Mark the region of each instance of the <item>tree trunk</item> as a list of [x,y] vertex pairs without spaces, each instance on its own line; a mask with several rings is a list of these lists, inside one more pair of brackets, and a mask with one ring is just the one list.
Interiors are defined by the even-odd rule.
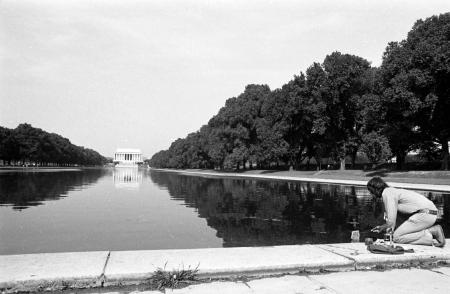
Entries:
[[355,152],[352,152],[351,157],[351,167],[354,168],[355,168],[357,153],[357,151],[353,151]]
[[442,160],[441,169],[445,170],[449,170],[449,163],[448,165],[449,157],[449,151],[448,138],[444,138],[441,140],[442,148]]
[[396,169],[401,170],[402,170],[406,167],[405,166],[406,153],[402,152],[398,152],[396,155]]
[[321,164],[322,166],[322,158],[318,156],[316,156],[314,157],[317,163],[317,165],[319,168],[320,171],[322,169]]
[[340,170],[344,170],[346,169],[345,164],[345,157],[341,158],[340,159]]

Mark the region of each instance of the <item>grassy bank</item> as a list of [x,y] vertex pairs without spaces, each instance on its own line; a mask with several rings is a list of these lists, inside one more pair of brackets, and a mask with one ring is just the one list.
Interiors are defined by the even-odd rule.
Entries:
[[[280,176],[296,177],[320,179],[356,180],[366,181],[375,176],[380,176],[389,182],[412,183],[423,184],[446,185],[450,185],[450,171],[401,171],[379,170],[372,171],[354,170],[343,170],[345,171],[335,170],[307,171],[288,171],[266,170],[246,170],[244,171],[232,172],[235,173],[246,174]],[[191,169],[187,171],[202,171],[222,173],[224,171],[209,170]]]

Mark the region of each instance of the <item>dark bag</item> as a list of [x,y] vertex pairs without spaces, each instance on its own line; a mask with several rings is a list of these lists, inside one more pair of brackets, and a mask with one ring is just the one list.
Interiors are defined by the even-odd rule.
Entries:
[[409,253],[413,253],[414,251],[413,249],[409,249],[405,250],[403,247],[399,246],[391,246],[384,244],[371,244],[367,246],[367,248],[371,253],[378,254],[392,254],[390,255],[402,254],[406,252]]

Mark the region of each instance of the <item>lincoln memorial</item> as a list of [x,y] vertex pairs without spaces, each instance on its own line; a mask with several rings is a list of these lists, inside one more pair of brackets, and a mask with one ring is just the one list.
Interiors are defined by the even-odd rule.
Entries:
[[138,149],[124,149],[118,148],[120,149],[117,149],[114,155],[114,163],[119,167],[124,166],[128,167],[133,166],[137,166],[138,164],[143,162],[142,154],[140,150]]

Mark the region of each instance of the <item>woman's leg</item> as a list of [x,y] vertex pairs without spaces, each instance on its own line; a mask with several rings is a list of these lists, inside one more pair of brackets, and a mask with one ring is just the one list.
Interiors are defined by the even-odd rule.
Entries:
[[433,245],[433,236],[427,229],[431,227],[435,223],[437,216],[425,213],[418,213],[413,215],[406,221],[397,228],[394,232],[393,240],[397,243],[406,244],[429,245]]

